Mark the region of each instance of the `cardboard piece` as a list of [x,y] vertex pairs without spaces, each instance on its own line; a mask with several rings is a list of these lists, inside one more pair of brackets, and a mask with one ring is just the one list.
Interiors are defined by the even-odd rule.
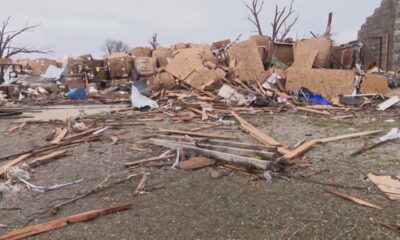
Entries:
[[248,40],[236,43],[228,50],[229,58],[232,60],[236,61],[236,65],[234,68],[235,73],[241,81],[253,80],[257,80],[258,82],[262,82],[266,79],[261,79],[265,71],[264,68],[257,44],[253,40]]

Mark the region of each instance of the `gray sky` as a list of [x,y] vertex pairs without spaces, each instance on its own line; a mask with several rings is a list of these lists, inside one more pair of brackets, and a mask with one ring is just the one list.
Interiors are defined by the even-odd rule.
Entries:
[[[0,17],[4,20],[8,15],[12,16],[12,27],[24,26],[27,22],[31,24],[42,24],[39,28],[20,39],[20,43],[40,47],[51,47],[54,51],[53,57],[61,57],[65,55],[75,56],[89,52],[98,57],[102,56],[101,47],[106,38],[113,38],[122,40],[133,46],[147,45],[147,41],[154,32],[158,32],[161,45],[168,46],[177,42],[186,42],[207,43],[228,38],[235,39],[240,33],[245,38],[253,34],[254,27],[245,19],[248,13],[241,0],[14,0],[3,2]],[[336,41],[340,43],[346,42],[356,39],[358,30],[367,16],[371,15],[374,9],[380,5],[380,0],[296,0],[295,7],[299,16],[299,20],[291,35],[295,38],[310,37],[309,30],[315,33],[323,33],[326,26],[327,16],[330,11],[334,12],[333,29]],[[270,23],[273,16],[275,4],[283,5],[288,4],[291,0],[265,0],[265,4],[262,19],[265,34],[271,33]]]

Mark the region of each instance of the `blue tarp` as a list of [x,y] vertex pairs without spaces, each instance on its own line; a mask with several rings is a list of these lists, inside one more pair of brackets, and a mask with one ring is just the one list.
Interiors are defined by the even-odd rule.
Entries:
[[86,97],[86,90],[82,88],[74,88],[76,89],[71,89],[67,94],[68,99],[75,100],[82,100],[86,99],[87,95]]

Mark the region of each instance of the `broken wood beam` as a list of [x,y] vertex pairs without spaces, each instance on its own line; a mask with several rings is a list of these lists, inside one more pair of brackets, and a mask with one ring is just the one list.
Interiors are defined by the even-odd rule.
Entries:
[[382,130],[377,130],[375,131],[370,131],[358,133],[342,135],[339,136],[320,139],[312,140],[306,142],[301,145],[293,150],[290,151],[285,154],[284,153],[284,158],[288,160],[291,160],[295,158],[308,151],[316,145],[322,143],[328,143],[330,142],[344,140],[363,136],[374,135],[383,132]]
[[239,122],[241,126],[242,130],[243,130],[256,139],[262,143],[265,144],[273,146],[282,146],[282,144],[271,137],[267,135],[259,130],[242,118],[237,114],[235,112],[231,112],[231,113]]
[[383,207],[376,205],[372,203],[370,203],[361,199],[348,195],[343,193],[337,192],[329,188],[324,188],[324,191],[331,194],[342,198],[346,200],[351,201],[358,204],[372,208],[378,209],[381,210],[383,209]]
[[320,143],[326,143],[343,140],[360,137],[364,136],[375,135],[386,131],[384,130],[376,130],[372,131],[369,131],[357,133],[341,135],[340,136],[325,138],[316,140]]
[[166,129],[160,128],[160,130],[159,130],[161,133],[170,134],[184,135],[193,136],[210,138],[225,139],[236,140],[237,138],[237,137],[225,135],[212,134],[202,133],[192,132],[169,129]]
[[49,161],[57,158],[65,156],[67,152],[67,150],[60,150],[47,154],[47,155],[36,158],[31,161],[29,161],[28,165],[31,167],[36,167]]
[[238,155],[246,157],[253,157],[258,156],[263,158],[264,159],[272,160],[277,156],[275,155],[277,154],[264,151],[257,151],[246,149],[236,148],[230,147],[218,146],[207,144],[198,143],[194,144],[186,144],[196,146],[200,148],[203,148],[212,150],[219,151],[235,155]]
[[55,139],[50,143],[55,144],[60,144],[60,143],[63,139],[68,133],[68,129],[66,128],[62,128],[64,129],[56,129],[56,133],[55,134],[56,136]]
[[284,155],[284,158],[290,160],[291,160],[297,157],[305,152],[309,150],[317,144],[318,144],[318,141],[314,140],[310,140],[312,141],[308,141],[300,145],[300,146]]
[[123,164],[127,167],[130,167],[135,166],[146,163],[158,161],[164,161],[169,159],[170,158],[175,157],[175,154],[171,154],[164,156],[160,157],[156,157],[140,160],[130,162]]
[[149,173],[144,173],[142,176],[142,177],[139,182],[134,191],[133,194],[135,196],[139,195],[144,189],[145,188],[145,184],[147,180]]
[[161,136],[157,136],[157,138],[173,141],[180,142],[188,142],[192,140],[201,143],[209,144],[219,146],[223,146],[237,148],[247,149],[259,151],[264,151],[275,152],[277,151],[277,147],[258,144],[255,144],[243,142],[237,142],[212,139],[193,137],[178,136],[174,136],[160,135]]
[[[198,142],[194,143],[188,142],[183,142],[171,141],[169,142],[174,143],[177,145],[184,145],[202,148],[205,149],[213,150],[241,156],[246,157],[254,157],[258,156],[264,159],[271,160],[275,159],[276,155],[277,154],[265,151],[258,151],[247,149],[245,149],[230,147],[221,146]],[[165,140],[163,139],[158,139],[161,140]]]
[[330,114],[329,112],[324,110],[325,111],[321,111],[307,108],[303,107],[296,107],[295,109],[305,112],[317,114],[322,115],[329,116]]
[[193,157],[188,160],[183,161],[178,164],[177,167],[178,168],[184,170],[195,170],[204,168],[212,166],[216,164],[216,161],[212,159],[201,156],[199,157]]
[[77,138],[89,135],[90,134],[94,133],[100,130],[104,129],[104,127],[100,127],[92,129],[91,129],[80,133],[69,136],[64,138],[63,141],[67,141]]
[[188,145],[181,144],[167,141],[158,139],[149,139],[149,141],[155,145],[164,147],[169,148],[173,148],[182,147],[184,151],[188,151],[207,157],[215,159],[220,161],[227,162],[243,164],[248,164],[257,168],[265,170],[269,168],[271,163],[270,161],[251,159],[253,158],[244,157],[222,152],[212,150],[204,149]]
[[0,177],[4,175],[10,168],[18,165],[30,157],[31,157],[31,154],[27,153],[20,156],[14,160],[12,160],[6,164],[1,167],[0,168]]
[[389,141],[380,141],[375,143],[374,143],[370,145],[363,147],[356,151],[350,154],[351,157],[354,157],[363,153],[369,150],[371,150],[380,146],[388,142],[391,142]]
[[102,137],[100,136],[89,136],[82,139],[69,142],[63,142],[58,145],[51,144],[36,148],[21,152],[17,154],[14,154],[0,158],[0,162],[11,158],[18,157],[25,154],[30,154],[34,155],[46,152],[53,150],[64,148],[70,146],[76,145],[81,143],[97,141]]
[[132,204],[125,204],[115,207],[90,211],[78,214],[65,217],[55,220],[30,226],[24,228],[18,229],[13,230],[0,237],[0,240],[17,240],[22,239],[53,230],[70,225],[75,223],[87,221],[92,220],[96,218],[114,213],[127,210],[132,208]]

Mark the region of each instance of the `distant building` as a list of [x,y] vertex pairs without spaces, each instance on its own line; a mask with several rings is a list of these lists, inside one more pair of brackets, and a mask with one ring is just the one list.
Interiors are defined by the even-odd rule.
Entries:
[[369,59],[369,63],[373,61],[384,70],[393,70],[395,71],[400,70],[400,0],[382,0],[381,6],[377,8],[371,16],[366,19],[366,23],[364,23],[358,33],[358,39],[365,45],[365,55],[366,59]]

